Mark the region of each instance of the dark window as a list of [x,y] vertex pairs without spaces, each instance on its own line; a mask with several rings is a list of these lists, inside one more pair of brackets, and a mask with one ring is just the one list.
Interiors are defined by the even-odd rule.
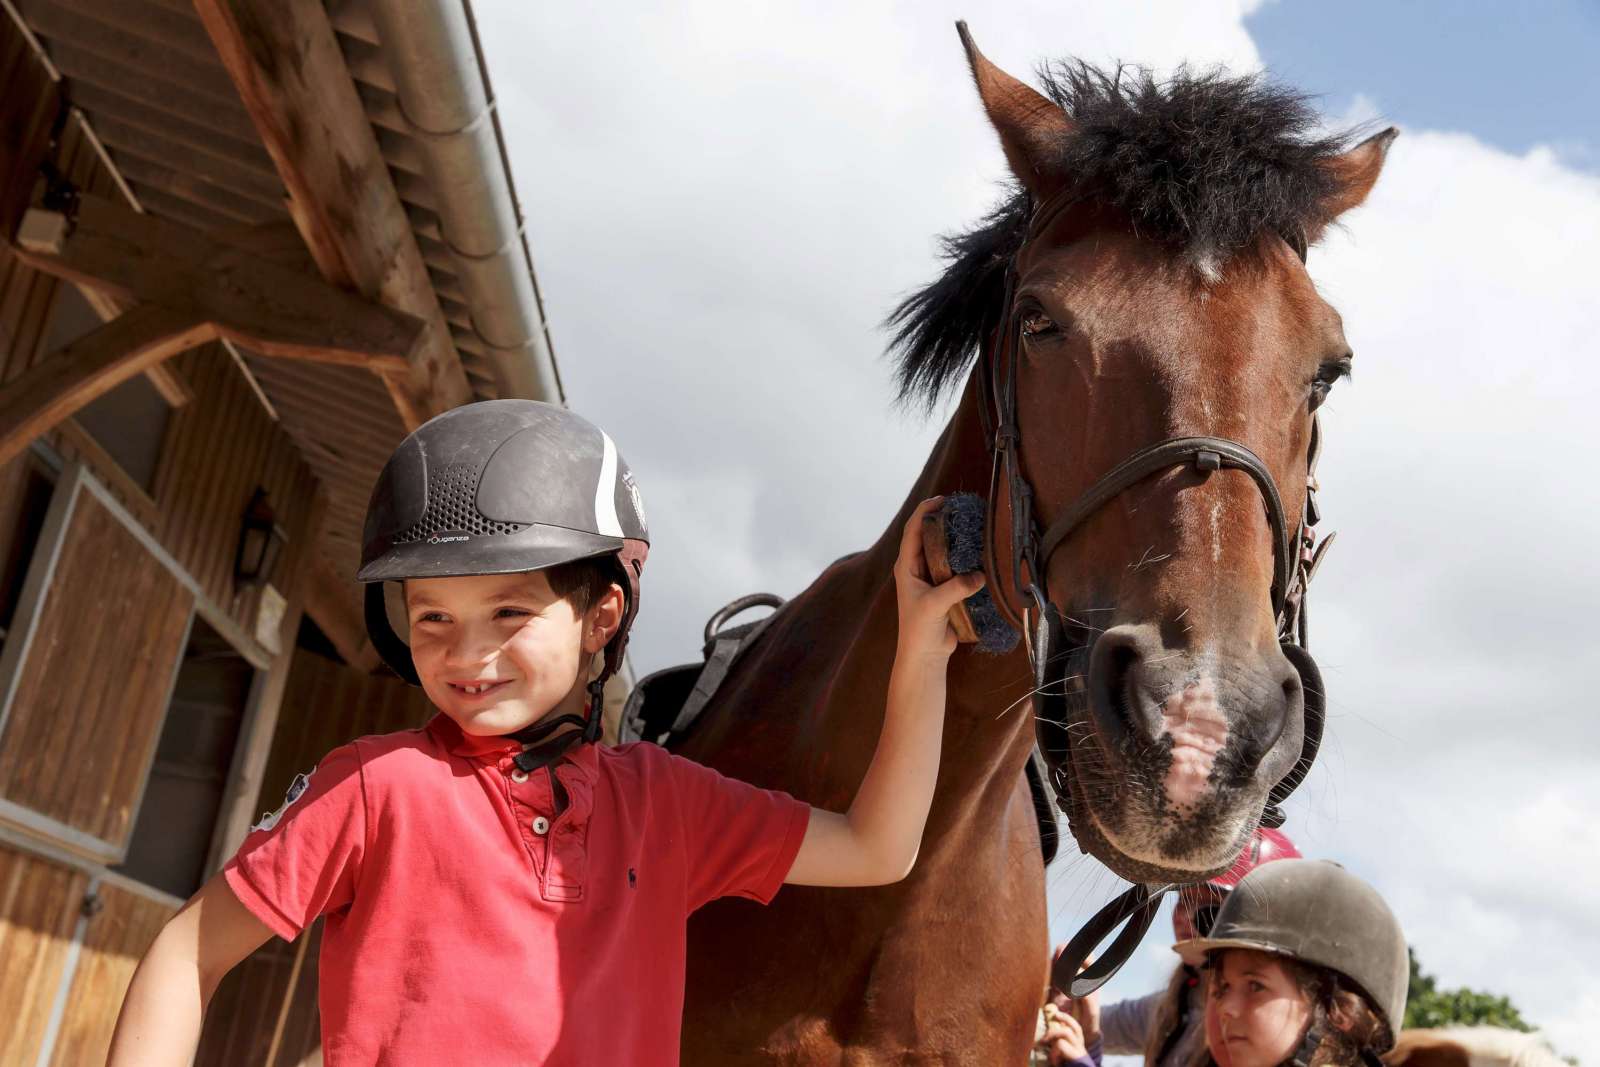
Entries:
[[196,616],[126,857],[120,872],[180,897],[189,897],[201,884],[254,676],[254,670],[217,632]]
[[[148,490],[153,486],[163,440],[171,412],[169,404],[144,375],[137,375],[96,399],[75,414],[74,419],[136,483]],[[76,287],[63,283],[58,290],[45,349],[51,353],[99,327],[103,322]]]
[[11,629],[27,572],[39,540],[57,477],[37,456],[30,452],[15,460],[10,469],[0,469],[0,539],[0,646]]

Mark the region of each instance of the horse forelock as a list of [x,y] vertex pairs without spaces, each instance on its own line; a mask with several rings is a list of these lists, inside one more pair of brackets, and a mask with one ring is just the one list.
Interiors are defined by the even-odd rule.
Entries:
[[[1198,71],[1183,67],[1163,80],[1144,68],[1119,67],[1107,72],[1080,61],[1061,61],[1039,72],[1046,93],[1071,118],[1073,132],[1063,138],[1048,166],[1070,195],[1083,195],[1118,210],[1137,235],[1165,247],[1208,285],[1220,281],[1230,261],[1256,247],[1262,234],[1315,234],[1331,215],[1329,206],[1339,190],[1328,162],[1346,150],[1362,131],[1327,132],[1306,96],[1255,75],[1234,76],[1221,69]],[[888,316],[900,400],[932,407],[964,374],[1001,315],[1006,266],[1025,238],[1033,201],[1015,184],[976,226],[941,237],[940,252],[946,266],[937,278],[901,301]]]

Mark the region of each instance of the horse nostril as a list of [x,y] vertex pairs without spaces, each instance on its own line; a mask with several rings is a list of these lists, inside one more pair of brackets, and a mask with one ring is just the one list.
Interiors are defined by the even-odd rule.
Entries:
[[1297,673],[1283,679],[1281,686],[1286,708],[1292,708],[1302,699],[1301,682]]
[[[1300,675],[1290,662],[1280,656],[1278,686],[1280,700],[1275,702],[1268,697],[1261,706],[1254,708],[1240,727],[1244,743],[1240,751],[1242,767],[1252,771],[1265,771],[1270,776],[1282,772],[1286,760],[1292,765],[1291,753],[1279,749],[1279,743],[1291,728],[1298,729],[1304,704],[1304,692]],[[1271,688],[1265,689],[1264,696],[1271,694]]]
[[1103,741],[1110,746],[1120,745],[1135,733],[1147,741],[1154,736],[1154,723],[1148,701],[1144,699],[1141,682],[1147,647],[1155,641],[1149,627],[1119,626],[1105,632],[1095,642],[1091,651],[1087,682],[1090,710],[1096,727]]

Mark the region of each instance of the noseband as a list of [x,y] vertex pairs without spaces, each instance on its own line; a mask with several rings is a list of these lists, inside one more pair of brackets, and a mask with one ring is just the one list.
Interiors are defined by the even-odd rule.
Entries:
[[[999,568],[997,536],[985,537],[986,569],[994,582],[1005,576],[1024,607],[1019,618],[1004,594],[992,598],[1000,611],[1025,638],[1034,676],[1033,708],[1038,742],[1049,766],[1052,787],[1066,808],[1070,762],[1064,648],[1068,626],[1087,637],[1083,624],[1064,619],[1047,593],[1047,567],[1056,550],[1095,513],[1129,488],[1160,472],[1188,466],[1203,478],[1224,468],[1242,471],[1252,479],[1262,497],[1275,555],[1271,596],[1282,651],[1301,676],[1305,714],[1303,748],[1295,765],[1271,790],[1260,824],[1274,828],[1285,821],[1280,805],[1309,773],[1322,737],[1325,703],[1320,673],[1307,651],[1306,590],[1333,537],[1318,545],[1312,530],[1319,520],[1314,473],[1321,448],[1320,426],[1313,411],[1308,456],[1305,513],[1291,530],[1273,474],[1249,448],[1231,439],[1209,436],[1170,438],[1140,448],[1098,479],[1040,533],[1034,513],[1034,493],[1021,468],[1017,391],[1023,317],[1016,306],[1017,265],[1023,251],[1082,195],[1057,194],[1034,211],[1026,236],[1007,267],[1002,319],[981,354],[979,367],[980,411],[993,462],[987,512],[993,525],[1003,490],[1010,510],[1010,568]],[[1052,966],[1053,985],[1076,996],[1086,996],[1110,978],[1135,950],[1154,918],[1163,895],[1177,884],[1135,885],[1098,912],[1075,936]],[[1125,920],[1127,924],[1104,955],[1080,975],[1081,965],[1098,944]],[[1303,262],[1307,251],[1303,234],[1284,235]]]

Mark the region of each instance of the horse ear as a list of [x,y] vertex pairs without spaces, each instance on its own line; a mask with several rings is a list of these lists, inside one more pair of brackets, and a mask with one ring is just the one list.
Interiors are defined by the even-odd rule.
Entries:
[[994,65],[979,51],[963,20],[956,24],[981,99],[989,119],[996,129],[1013,175],[1041,202],[1063,185],[1064,177],[1054,172],[1053,164],[1063,140],[1073,132],[1074,126],[1064,111],[1046,97]]
[[1314,233],[1308,234],[1309,241],[1314,243],[1318,236],[1341,215],[1364,202],[1376,182],[1384,164],[1389,146],[1399,134],[1398,128],[1390,127],[1368,138],[1350,150],[1326,161],[1323,165],[1334,181],[1335,191],[1325,203],[1324,217]]

